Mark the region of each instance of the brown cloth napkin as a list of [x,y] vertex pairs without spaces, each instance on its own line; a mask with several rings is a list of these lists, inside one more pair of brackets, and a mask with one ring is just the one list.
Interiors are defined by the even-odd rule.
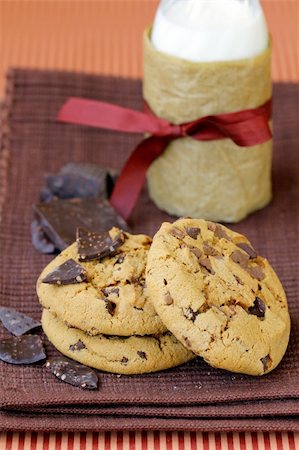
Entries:
[[[259,252],[269,259],[282,281],[288,297],[292,322],[291,340],[285,358],[275,371],[261,378],[235,374],[211,368],[199,358],[192,362],[171,370],[151,374],[119,377],[115,374],[99,373],[100,383],[98,391],[85,391],[65,384],[56,379],[43,365],[18,367],[0,362],[0,429],[31,430],[99,430],[132,429],[227,431],[264,430],[299,430],[299,314],[298,290],[299,181],[299,140],[298,117],[299,85],[277,84],[274,90],[274,199],[270,205],[231,228],[247,235]],[[8,74],[7,89],[1,116],[0,199],[2,218],[0,232],[0,267],[1,305],[15,308],[36,318],[40,318],[41,310],[35,294],[35,282],[41,270],[52,257],[40,255],[32,246],[30,234],[32,215],[31,205],[37,200],[45,173],[54,172],[69,161],[97,163],[117,169],[121,167],[129,153],[140,140],[141,136],[55,123],[55,115],[62,102],[70,96],[80,96],[102,100],[142,110],[141,81],[69,73],[14,70]],[[162,221],[172,219],[153,205],[145,189],[130,221],[132,231],[154,234]],[[51,356],[58,354],[51,344],[46,343],[47,353]],[[8,333],[0,327],[1,338]]]

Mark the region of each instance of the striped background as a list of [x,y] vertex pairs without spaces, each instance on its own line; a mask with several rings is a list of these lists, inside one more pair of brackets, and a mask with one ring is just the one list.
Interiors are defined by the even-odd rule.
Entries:
[[[142,53],[141,38],[144,27],[151,22],[158,0],[0,0],[0,96],[3,91],[5,72],[9,66],[44,68],[51,68],[138,78],[142,76]],[[112,432],[114,433],[0,433],[0,450],[97,450],[123,450],[154,450],[158,449],[173,450],[258,450],[299,450],[299,433],[224,433],[220,434],[194,433]],[[299,82],[299,0],[264,0],[263,5],[274,42],[273,77],[275,81]]]
[[[158,0],[0,0],[0,92],[3,91],[4,74],[8,66],[14,66],[63,69],[105,74],[119,75],[136,78],[142,76],[142,33],[145,26],[151,22]],[[274,80],[289,81],[297,81],[299,77],[299,0],[264,0],[263,4],[274,42],[273,74]]]
[[121,450],[202,450],[299,450],[299,433],[252,433],[231,433],[225,434],[182,432],[177,433],[153,432],[123,432],[114,432],[110,433],[50,433],[4,433],[0,434],[0,450],[21,450],[25,449],[40,450],[61,450],[65,449],[72,450],[108,450],[112,449]]

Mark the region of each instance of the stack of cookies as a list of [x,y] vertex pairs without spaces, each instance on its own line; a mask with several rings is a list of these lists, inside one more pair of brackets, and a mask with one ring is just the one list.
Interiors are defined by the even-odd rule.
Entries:
[[44,308],[42,319],[43,328],[49,339],[60,352],[81,363],[101,370],[123,374],[152,372],[172,367],[187,362],[198,355],[214,367],[252,375],[262,375],[274,369],[283,357],[289,340],[290,321],[285,293],[277,276],[267,260],[258,255],[247,238],[219,224],[197,219],[179,219],[174,224],[164,223],[153,239],[144,235],[133,235],[113,227],[108,233],[97,234],[79,228],[76,242],[66,249],[49,264],[42,273],[37,284],[37,290],[40,301]]

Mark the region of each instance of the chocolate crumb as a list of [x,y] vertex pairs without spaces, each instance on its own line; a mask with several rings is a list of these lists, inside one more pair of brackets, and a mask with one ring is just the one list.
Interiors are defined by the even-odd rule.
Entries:
[[122,365],[127,365],[127,364],[129,360],[127,357],[123,356],[123,357],[120,362],[121,362]]
[[104,288],[101,290],[105,297],[107,297],[112,294],[114,294],[118,296],[119,296],[119,288],[113,287],[111,288]]
[[187,317],[187,319],[192,321],[193,322],[194,322],[196,318],[199,313],[198,311],[195,311],[191,308],[189,307],[185,310],[184,315],[186,319]]
[[145,352],[141,351],[137,351],[138,356],[142,359],[147,359],[147,356]]
[[164,279],[163,282],[165,286],[168,284],[166,279]]
[[185,345],[189,348],[190,348],[192,344],[191,343],[190,339],[187,337],[183,336],[183,341],[184,339]]
[[168,291],[164,296],[164,302],[166,305],[170,305],[173,304],[173,299]]

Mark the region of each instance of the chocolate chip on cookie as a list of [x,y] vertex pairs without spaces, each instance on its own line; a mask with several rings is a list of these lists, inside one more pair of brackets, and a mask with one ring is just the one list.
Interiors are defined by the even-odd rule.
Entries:
[[203,248],[205,255],[214,256],[216,257],[221,256],[219,252],[220,251],[218,251],[206,242],[203,242]]
[[40,361],[45,359],[46,357],[45,351],[40,336],[36,335],[24,335],[19,337],[12,337],[4,339],[0,341],[0,360],[12,364],[32,364]]
[[186,233],[178,228],[176,227],[172,227],[171,231],[170,229],[170,234],[175,237],[179,239],[183,239],[186,235]]
[[79,341],[74,344],[70,345],[69,350],[72,351],[78,351],[82,350],[86,348],[85,344],[79,339]]
[[137,351],[138,356],[142,359],[147,359],[146,353],[143,351]]
[[241,242],[237,244],[237,246],[246,252],[252,260],[258,256],[257,253],[252,246],[245,242]]
[[20,336],[28,332],[41,326],[41,323],[28,316],[13,309],[12,308],[0,307],[0,319],[4,327],[11,333],[16,336]]
[[264,302],[258,297],[256,297],[253,306],[249,307],[248,309],[248,313],[252,315],[254,315],[260,318],[264,318],[266,309]]
[[95,371],[83,365],[63,357],[60,357],[47,361],[46,367],[50,368],[51,372],[58,378],[62,381],[69,384],[86,389],[96,389],[98,384],[98,378]]
[[86,270],[82,266],[72,259],[69,259],[44,277],[42,280],[43,283],[52,284],[63,285],[74,284],[83,282],[87,281]]
[[252,277],[258,279],[256,280],[262,281],[265,277],[265,275],[263,271],[260,266],[254,266],[249,269],[249,272]]
[[114,238],[111,238],[110,233],[97,233],[86,230],[87,229],[78,228],[77,233],[77,242],[79,258],[80,261],[88,261],[96,259],[101,259],[108,256],[114,254],[117,249],[125,242],[124,233],[120,230]]
[[191,238],[196,240],[197,238],[200,233],[200,229],[197,227],[186,227],[185,229],[187,234],[191,237]]

